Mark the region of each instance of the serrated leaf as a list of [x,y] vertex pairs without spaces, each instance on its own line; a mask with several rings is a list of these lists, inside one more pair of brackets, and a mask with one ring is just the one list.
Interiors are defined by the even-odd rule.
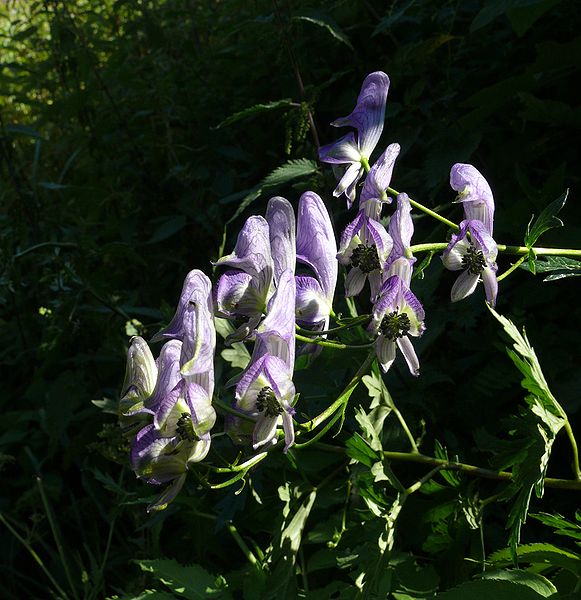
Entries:
[[283,165],[277,168],[263,179],[261,183],[250,191],[241,201],[237,209],[232,216],[226,223],[227,226],[238,217],[247,207],[264,193],[268,192],[276,187],[315,173],[317,170],[317,165],[314,161],[307,159],[294,159],[288,161]]
[[[581,525],[567,519],[559,514],[538,513],[536,514],[530,514],[531,517],[554,529],[555,534],[573,538],[577,540],[581,540]],[[581,523],[581,512],[577,510],[576,519]]]
[[[550,544],[537,543],[518,546],[516,553],[520,564],[521,562],[549,567],[561,567],[581,576],[581,556]],[[509,566],[512,562],[511,552],[507,549],[503,549],[496,552],[489,556],[487,560],[497,566]]]
[[245,369],[250,361],[251,357],[249,352],[242,342],[237,342],[232,344],[230,348],[224,349],[221,353],[222,358],[231,364],[232,368],[238,368]]
[[457,587],[434,596],[435,600],[482,600],[492,598],[495,600],[539,600],[543,598],[549,598],[553,594],[543,594],[521,582],[496,579],[484,579],[465,583]]
[[544,283],[557,280],[568,277],[574,277],[581,276],[581,261],[575,260],[567,257],[557,256],[542,256],[544,257],[532,261],[532,270],[531,267],[531,260],[529,256],[529,264],[520,266],[525,270],[530,270],[533,274],[540,273],[552,273],[543,279]]
[[331,35],[333,37],[353,50],[353,46],[346,35],[335,21],[328,16],[320,13],[313,13],[311,14],[297,15],[293,16],[293,20],[302,20],[314,24],[327,30]]
[[563,222],[556,215],[561,211],[565,204],[568,196],[568,189],[559,198],[550,204],[540,213],[538,217],[532,225],[527,226],[527,230],[524,241],[525,245],[530,249],[543,233],[550,229],[563,226]]
[[152,573],[154,577],[170,588],[171,591],[189,600],[199,600],[209,598],[229,598],[230,594],[224,589],[225,582],[221,577],[217,578],[213,576],[200,566],[195,564],[185,566],[172,559],[157,559],[153,560],[135,560],[143,571]]
[[246,108],[231,115],[214,127],[215,130],[229,125],[243,119],[262,113],[281,108],[292,106],[292,101],[290,98],[286,98],[266,103],[259,103]]
[[373,450],[367,442],[357,433],[356,433],[348,439],[345,445],[346,449],[346,453],[349,457],[354,459],[370,468],[381,459],[381,456]]

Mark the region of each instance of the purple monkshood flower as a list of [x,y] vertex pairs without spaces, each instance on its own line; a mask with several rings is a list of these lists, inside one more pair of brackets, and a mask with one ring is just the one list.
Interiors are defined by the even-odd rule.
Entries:
[[345,192],[349,208],[355,199],[355,187],[365,170],[363,165],[369,161],[370,157],[378,142],[383,130],[385,114],[386,101],[390,82],[389,77],[384,73],[379,71],[369,74],[364,81],[355,108],[351,114],[345,117],[335,120],[332,125],[338,127],[348,126],[356,129],[358,133],[351,132],[333,143],[323,146],[319,150],[319,157],[321,161],[336,165],[343,165],[347,167],[333,194],[336,198]]
[[469,164],[458,163],[452,166],[450,176],[450,184],[453,189],[458,192],[457,202],[463,202],[465,220],[478,220],[483,223],[488,233],[492,236],[493,230],[493,222],[495,206],[492,191],[487,181],[475,167]]
[[385,373],[391,367],[396,355],[396,346],[400,349],[408,365],[410,372],[415,376],[419,376],[419,361],[408,336],[420,336],[425,329],[424,322],[425,314],[422,305],[406,284],[396,274],[386,280],[382,286],[379,296],[373,308],[372,317],[368,330],[377,336],[375,347],[379,363]]
[[[291,270],[287,269],[281,274],[278,287],[269,305],[268,314],[257,330],[255,346],[251,361],[236,387],[235,408],[254,418],[256,422],[252,434],[253,448],[257,448],[264,445],[275,442],[277,424],[282,423],[285,436],[285,453],[294,441],[294,429],[292,421],[294,410],[291,404],[295,394],[292,378],[294,367],[295,345],[295,279]],[[246,424],[237,419],[232,419],[228,428],[235,439],[243,440],[247,432]]]
[[249,322],[241,326],[237,332],[230,337],[234,339],[242,339],[252,332],[266,311],[268,299],[272,293],[274,266],[271,253],[269,225],[262,216],[253,216],[248,219],[239,234],[234,252],[216,261],[215,266],[230,266],[235,270],[226,271],[217,282],[214,292],[217,315],[230,319],[241,316],[249,318]]
[[456,271],[463,270],[451,289],[451,301],[455,302],[463,299],[473,293],[479,281],[483,280],[487,302],[492,306],[495,306],[498,288],[496,273],[497,269],[496,260],[498,250],[497,245],[485,224],[478,220],[470,220],[466,219],[460,223],[459,233],[453,235],[448,246],[441,257],[445,267],[450,270]]
[[407,194],[401,192],[396,199],[397,207],[389,222],[388,228],[388,232],[393,241],[393,246],[389,257],[386,264],[387,276],[398,275],[409,288],[413,266],[416,260],[410,252],[411,239],[413,235],[414,229],[413,221],[411,217],[411,205]]
[[320,329],[327,329],[338,275],[337,248],[334,232],[329,215],[322,200],[316,193],[308,191],[303,193],[299,201],[298,211],[296,248],[297,252],[297,260],[311,268],[316,276],[296,276],[296,320],[303,326],[314,326]]
[[366,215],[379,221],[383,203],[391,203],[391,198],[388,197],[386,191],[391,182],[392,175],[395,161],[399,155],[400,147],[396,142],[388,146],[384,152],[377,160],[371,168],[366,178],[360,195],[359,204],[359,208],[364,210]]
[[273,261],[274,271],[274,281],[277,286],[281,275],[287,268],[294,274],[296,262],[296,228],[294,211],[289,201],[282,197],[277,196],[270,199],[267,206],[265,218],[269,226],[269,233],[271,253]]
[[210,431],[216,421],[216,414],[212,405],[214,386],[214,374],[213,361],[216,341],[210,280],[198,270],[197,279],[199,285],[193,288],[184,286],[189,296],[184,302],[180,301],[182,322],[176,324],[176,333],[183,339],[169,341],[163,347],[157,362],[158,374],[155,386],[145,403],[144,412],[153,413],[153,422],[139,431],[132,445],[131,454],[131,464],[138,477],[152,484],[172,483],[147,510],[162,510],[173,500],[183,485],[189,466],[204,459],[210,448]]
[[347,227],[342,235],[337,259],[343,264],[352,266],[345,280],[345,292],[347,297],[355,296],[361,292],[367,279],[369,279],[372,301],[377,297],[382,281],[382,273],[394,242],[381,223],[366,215],[364,210],[360,210],[356,218]]

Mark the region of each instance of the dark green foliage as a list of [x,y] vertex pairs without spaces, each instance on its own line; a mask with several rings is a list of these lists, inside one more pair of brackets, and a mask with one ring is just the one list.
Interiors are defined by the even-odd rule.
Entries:
[[[579,173],[581,108],[572,88],[580,69],[579,9],[574,2],[539,0],[488,2],[353,2],[210,0],[8,0],[0,5],[0,477],[0,598],[47,599],[290,598],[496,599],[575,598],[580,582],[578,491],[547,488],[542,502],[531,494],[545,473],[554,478],[570,478],[571,455],[551,399],[557,399],[575,427],[581,410],[579,344],[581,262],[569,258],[536,256],[502,283],[498,311],[526,328],[537,350],[547,390],[538,389],[523,353],[509,354],[528,382],[520,389],[518,372],[503,353],[496,322],[484,308],[481,290],[463,304],[448,304],[453,277],[428,253],[413,288],[426,307],[428,329],[417,345],[423,375],[412,381],[400,359],[384,380],[374,370],[352,394],[347,410],[318,444],[272,455],[231,488],[212,490],[219,477],[201,470],[188,478],[182,495],[165,511],[149,517],[144,510],[158,491],[134,478],[127,466],[127,443],[117,429],[115,410],[130,335],[150,336],[171,317],[185,274],[194,267],[211,274],[211,261],[233,246],[238,228],[250,212],[263,213],[268,196],[283,193],[294,203],[306,188],[319,192],[332,209],[337,233],[348,220],[343,201],[332,199],[333,175],[317,163],[316,146],[336,139],[329,121],[349,113],[365,74],[381,68],[392,78],[383,144],[398,141],[402,147],[392,186],[457,221],[461,215],[447,182],[452,162],[473,162],[490,181],[496,200],[495,238],[501,243],[520,245],[531,214],[539,215],[524,243],[580,247]],[[312,418],[337,398],[365,356],[325,349],[311,368],[296,371],[298,419]],[[410,449],[393,407],[403,412],[420,451],[441,463],[398,462],[381,454]],[[513,470],[513,482],[437,468],[449,461]],[[221,381],[237,374],[249,357],[237,344],[220,348]],[[443,241],[446,228],[418,215],[415,234],[419,241]],[[225,437],[217,437],[211,461],[234,460],[239,452]],[[344,331],[345,343],[362,343],[358,328]],[[336,308],[347,324],[350,312],[343,300]],[[500,272],[515,260],[499,256]],[[511,538],[519,568],[505,547]],[[223,388],[218,393],[227,404],[233,391]],[[406,490],[424,478],[424,486],[410,494]]]

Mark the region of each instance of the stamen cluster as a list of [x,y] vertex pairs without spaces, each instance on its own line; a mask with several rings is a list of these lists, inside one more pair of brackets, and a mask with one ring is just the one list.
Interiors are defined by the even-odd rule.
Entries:
[[394,342],[397,338],[401,338],[409,333],[411,326],[410,320],[407,314],[405,313],[398,314],[397,310],[390,313],[384,316],[379,327],[379,331],[387,338]]

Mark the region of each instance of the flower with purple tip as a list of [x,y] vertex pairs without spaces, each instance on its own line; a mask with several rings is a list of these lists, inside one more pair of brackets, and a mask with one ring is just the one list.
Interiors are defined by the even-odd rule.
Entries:
[[487,301],[491,306],[495,306],[498,289],[496,274],[497,270],[496,259],[498,252],[497,244],[491,236],[487,227],[480,220],[465,220],[460,223],[459,233],[453,235],[448,246],[444,252],[442,258],[443,263],[446,268],[453,271],[462,271],[453,286],[451,292],[451,301],[455,302],[463,299],[473,293],[479,281],[483,282]]
[[387,96],[390,83],[389,77],[383,72],[378,71],[368,75],[364,81],[354,110],[350,115],[336,120],[331,124],[336,127],[350,126],[356,129],[356,133],[350,132],[335,142],[321,147],[319,151],[319,157],[321,161],[346,168],[333,194],[336,198],[345,193],[349,208],[355,199],[355,188],[357,183],[363,175],[365,170],[364,165],[368,165],[370,157],[378,142],[383,130]]
[[329,214],[321,198],[316,193],[308,191],[302,194],[298,208],[296,249],[297,260],[311,269],[315,276],[303,275],[296,277],[296,321],[303,326],[325,329],[328,324],[338,275],[337,248],[334,232]]
[[411,374],[415,376],[419,376],[419,361],[409,336],[418,337],[425,331],[424,321],[425,315],[424,309],[418,299],[410,290],[406,283],[395,274],[386,280],[382,286],[379,296],[373,307],[372,320],[368,328],[370,332],[376,335],[375,347],[378,361],[384,372],[388,371],[395,359],[397,347],[402,352]]
[[414,225],[411,216],[411,206],[408,195],[401,192],[396,199],[397,207],[389,222],[388,228],[388,232],[393,241],[393,246],[389,257],[386,264],[387,276],[397,275],[403,280],[406,285],[410,286],[413,265],[416,261],[410,250],[411,239],[414,232]]
[[271,253],[273,261],[274,277],[274,281],[277,286],[281,275],[285,270],[289,270],[294,274],[296,263],[296,227],[294,211],[289,201],[282,197],[278,196],[270,199],[267,206],[265,217],[269,227],[269,233]]
[[400,144],[394,143],[389,145],[383,153],[372,166],[366,178],[360,195],[359,204],[359,208],[364,210],[367,216],[379,220],[383,203],[390,204],[392,199],[387,195],[387,190],[391,182],[395,161],[400,153]]
[[492,236],[493,230],[493,223],[495,206],[492,191],[487,181],[475,167],[469,164],[456,163],[452,166],[450,174],[450,184],[453,189],[459,193],[456,202],[462,202],[464,209],[465,220],[478,220],[483,223],[488,233]]
[[351,266],[345,281],[345,293],[347,297],[355,296],[361,292],[367,279],[369,280],[372,300],[377,296],[382,282],[382,272],[393,245],[392,239],[380,222],[367,216],[362,209],[355,219],[347,227],[342,235],[337,259],[343,264]]

